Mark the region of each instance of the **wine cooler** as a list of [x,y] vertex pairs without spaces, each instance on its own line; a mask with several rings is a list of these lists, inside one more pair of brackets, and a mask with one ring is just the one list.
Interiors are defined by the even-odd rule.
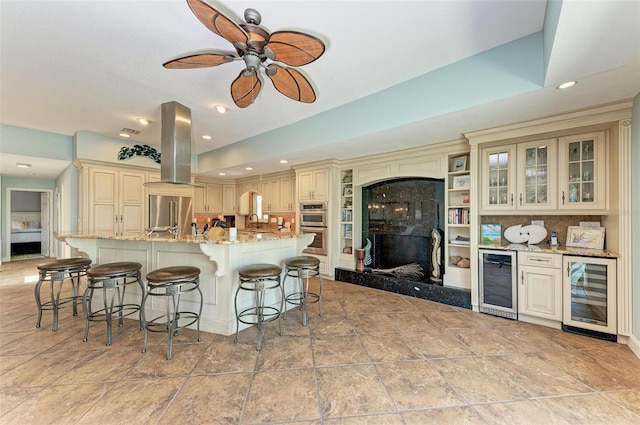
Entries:
[[503,317],[515,320],[518,318],[517,295],[517,251],[479,249],[479,311],[485,313]]
[[563,330],[583,334],[613,341],[617,341],[616,310],[616,259],[570,256],[564,255],[563,260],[563,266],[564,276],[563,283],[564,289]]

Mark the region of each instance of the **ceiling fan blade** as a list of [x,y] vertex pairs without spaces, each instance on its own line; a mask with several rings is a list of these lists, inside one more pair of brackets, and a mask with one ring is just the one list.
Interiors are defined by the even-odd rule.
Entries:
[[275,56],[275,60],[291,66],[301,66],[312,62],[319,58],[325,51],[325,45],[321,40],[311,35],[294,31],[279,31],[271,34],[269,41],[265,47],[271,50]]
[[216,9],[203,0],[187,0],[188,5],[199,20],[209,29],[216,34],[224,38],[233,44],[238,43],[246,44],[248,40],[248,36],[242,28],[221,12]]
[[212,53],[208,54],[199,54],[191,55],[169,61],[163,64],[164,67],[170,69],[190,69],[197,68],[212,67],[233,61],[233,56],[226,54],[219,54]]
[[245,75],[246,70],[243,70],[237,78],[233,82],[231,85],[231,93],[233,101],[238,107],[243,108],[250,106],[259,94],[262,84],[256,72],[249,75]]
[[[267,74],[273,82],[275,88],[282,94],[294,100],[306,103],[313,103],[316,99],[315,93],[309,81],[298,71],[292,68],[285,68],[274,64],[270,64]],[[273,71],[275,68],[275,74]]]

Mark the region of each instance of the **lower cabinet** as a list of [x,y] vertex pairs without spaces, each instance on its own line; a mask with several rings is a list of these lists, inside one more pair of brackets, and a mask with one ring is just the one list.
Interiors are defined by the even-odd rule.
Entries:
[[560,328],[562,321],[563,292],[562,287],[562,255],[556,254],[524,252],[518,252],[518,320]]

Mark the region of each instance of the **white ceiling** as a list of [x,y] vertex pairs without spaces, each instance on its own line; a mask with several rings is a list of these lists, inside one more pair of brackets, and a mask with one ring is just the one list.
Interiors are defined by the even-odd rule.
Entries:
[[[239,23],[246,8],[256,8],[262,15],[262,25],[270,31],[296,30],[313,34],[326,42],[326,53],[315,62],[300,68],[314,85],[319,99],[313,104],[300,104],[279,94],[267,79],[254,105],[239,110],[230,99],[229,86],[242,69],[242,61],[196,70],[166,70],[161,63],[189,53],[208,50],[231,51],[231,45],[204,27],[193,14],[184,0],[144,1],[18,1],[0,0],[0,123],[71,136],[81,130],[115,138],[123,127],[142,131],[127,143],[160,144],[160,104],[175,100],[192,109],[193,151],[198,154],[218,150],[225,161],[200,171],[214,175],[223,170],[231,177],[247,176],[246,165],[254,166],[252,174],[276,171],[295,164],[330,158],[343,159],[459,138],[465,132],[631,98],[640,92],[640,1],[569,1],[549,3],[541,0],[377,1],[209,1]],[[323,115],[344,111],[362,111],[381,99],[371,95],[381,92],[391,99],[401,83],[431,75],[441,75],[461,60],[543,30],[547,6],[549,15],[544,41],[548,60],[545,77],[532,89],[501,90],[490,98],[475,98],[473,87],[451,93],[452,101],[432,105],[431,112],[386,124],[372,114],[369,124],[351,130],[349,113],[343,121],[333,120],[330,128],[321,126]],[[376,107],[380,114],[406,116],[437,99],[428,90]],[[28,172],[40,177],[55,176],[56,170],[41,171],[42,159],[0,154],[1,173],[11,175],[17,161],[35,164]],[[557,92],[556,84],[574,79],[580,80],[572,90]],[[216,104],[228,105],[229,112],[221,116],[210,109]],[[134,120],[140,116],[154,121],[149,127],[143,127]],[[312,133],[320,140],[305,146],[306,135]],[[277,162],[282,158],[290,160],[286,167]],[[212,135],[212,140],[202,140],[204,134]]]

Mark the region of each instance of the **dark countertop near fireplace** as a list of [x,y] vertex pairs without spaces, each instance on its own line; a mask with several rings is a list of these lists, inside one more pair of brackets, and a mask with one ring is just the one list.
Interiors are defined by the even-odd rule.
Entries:
[[376,273],[366,272],[360,272],[348,269],[340,268],[335,268],[335,279],[339,281],[377,289],[441,303],[464,308],[471,309],[471,295],[470,290],[449,287],[423,282],[399,279],[394,276]]

